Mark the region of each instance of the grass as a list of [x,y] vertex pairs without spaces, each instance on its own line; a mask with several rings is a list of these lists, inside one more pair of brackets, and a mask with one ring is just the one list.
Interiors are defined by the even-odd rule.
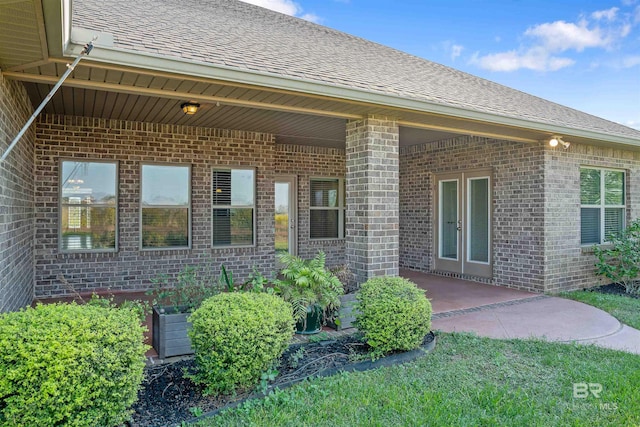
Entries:
[[571,299],[588,304],[598,308],[610,314],[621,322],[636,329],[640,329],[640,299],[618,295],[604,294],[596,292],[586,291],[576,291],[572,292],[567,292],[559,294],[560,297]]
[[[313,380],[283,391],[279,391],[264,399],[249,402],[238,408],[201,422],[198,426],[404,426],[427,425],[485,426],[563,426],[640,426],[640,356],[595,347],[522,340],[496,340],[465,334],[440,334],[435,351],[413,363],[359,373],[345,373],[329,378]],[[591,395],[584,398],[574,398],[574,383],[602,384],[602,391],[598,399]],[[578,389],[580,397],[585,393]]]

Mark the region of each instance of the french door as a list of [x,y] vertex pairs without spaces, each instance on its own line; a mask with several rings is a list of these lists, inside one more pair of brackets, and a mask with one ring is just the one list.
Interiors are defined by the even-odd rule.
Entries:
[[438,175],[436,179],[435,252],[435,270],[485,277],[492,277],[491,208],[491,170],[482,170]]
[[297,195],[296,176],[277,176],[275,180],[275,247],[276,255],[283,252],[287,252],[293,255],[297,255]]

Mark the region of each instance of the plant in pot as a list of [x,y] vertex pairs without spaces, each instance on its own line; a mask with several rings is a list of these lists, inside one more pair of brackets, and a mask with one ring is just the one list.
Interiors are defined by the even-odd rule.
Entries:
[[343,286],[339,279],[325,267],[326,255],[320,250],[313,259],[307,260],[287,253],[279,254],[279,260],[284,267],[280,271],[280,277],[274,280],[275,292],[292,305],[294,317],[296,321],[296,332],[302,334],[310,334],[319,332],[325,315],[336,310],[340,304],[340,297],[343,293]]
[[185,266],[174,279],[163,273],[150,281],[155,286],[146,293],[153,296],[152,303],[152,344],[161,359],[179,355],[194,354],[188,334],[191,325],[188,320],[188,316],[206,299],[219,293],[225,288],[232,287],[231,276],[227,274],[226,269],[222,266],[220,279],[214,280],[210,274],[203,278],[201,272],[205,269],[192,266]]

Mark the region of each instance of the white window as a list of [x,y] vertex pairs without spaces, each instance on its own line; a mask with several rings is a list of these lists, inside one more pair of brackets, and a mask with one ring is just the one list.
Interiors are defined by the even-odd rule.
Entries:
[[115,251],[117,242],[117,162],[98,162],[65,160],[61,162],[60,173],[60,227],[59,231],[60,250],[65,251],[83,252],[90,251]]
[[191,202],[190,179],[190,166],[143,164],[141,170],[141,201],[140,206],[141,214],[141,248],[146,249],[173,248],[190,248],[190,216]]
[[251,246],[255,244],[255,170],[251,168],[215,168],[212,172],[212,247]]
[[586,167],[580,169],[581,222],[581,244],[586,245],[606,243],[612,235],[622,232],[625,226],[625,214],[626,210],[625,201],[625,175],[624,171]]
[[327,239],[344,238],[345,234],[345,195],[344,180],[336,178],[312,178],[310,181],[310,239]]

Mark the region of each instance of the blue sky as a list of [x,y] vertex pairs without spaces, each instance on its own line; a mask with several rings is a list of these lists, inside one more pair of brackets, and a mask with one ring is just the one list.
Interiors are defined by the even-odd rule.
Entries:
[[581,1],[571,0],[515,0],[511,1],[483,0],[395,0],[243,0],[251,3],[305,19],[386,45],[493,81],[568,106],[635,128],[640,129],[640,0]]

